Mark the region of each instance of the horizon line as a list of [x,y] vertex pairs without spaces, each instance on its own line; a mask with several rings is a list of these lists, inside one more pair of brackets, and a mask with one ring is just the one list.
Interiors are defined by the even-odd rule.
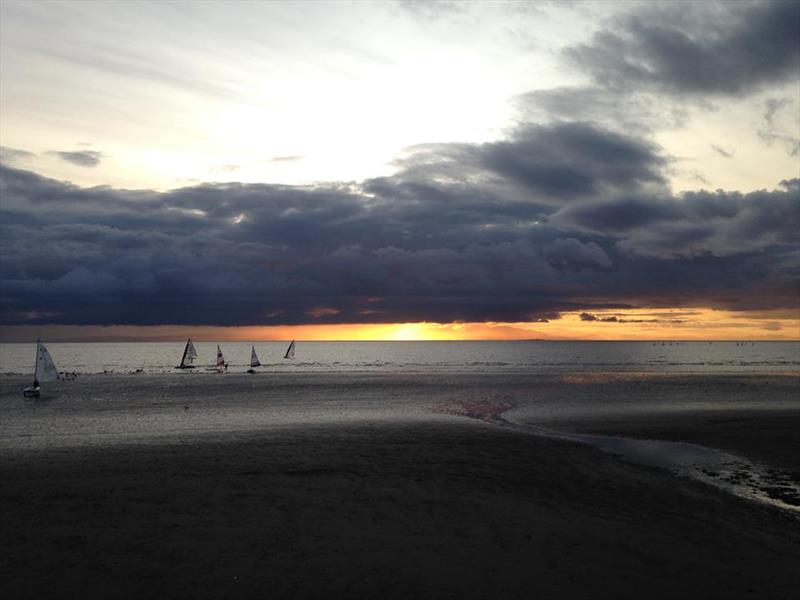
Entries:
[[[157,343],[183,343],[190,339],[194,342],[201,343],[288,343],[292,342],[315,343],[452,343],[475,342],[560,342],[625,343],[631,342],[644,343],[717,343],[739,342],[762,343],[800,343],[800,338],[784,338],[780,339],[758,338],[736,338],[676,339],[632,339],[618,338],[614,339],[570,338],[530,338],[484,339],[467,338],[459,339],[305,339],[299,338],[238,340],[215,338],[190,338],[159,339],[147,338],[136,339],[128,338],[88,338],[84,339],[74,338],[52,338],[48,339],[36,338],[49,343]],[[6,340],[0,339],[0,344],[35,344],[36,340]]]

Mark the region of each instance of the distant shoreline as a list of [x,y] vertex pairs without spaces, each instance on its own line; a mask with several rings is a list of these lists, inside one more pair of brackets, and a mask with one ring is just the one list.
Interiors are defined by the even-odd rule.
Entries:
[[[505,339],[475,339],[441,340],[420,339],[416,340],[399,340],[395,339],[373,340],[343,339],[339,340],[317,339],[306,339],[296,338],[297,342],[310,343],[396,343],[400,344],[417,343],[448,344],[473,343],[522,343],[535,342],[558,343],[611,343],[664,344],[689,343],[695,344],[732,343],[742,342],[749,343],[800,343],[800,338],[792,339],[672,339],[560,339],[545,338]],[[68,344],[123,343],[142,343],[167,344],[186,343],[186,338],[155,339],[149,338],[92,338],[88,339],[66,338],[62,339],[55,338],[47,340],[49,343]],[[237,339],[203,338],[192,338],[195,342],[214,343],[289,343],[292,338],[280,339]],[[0,340],[0,344],[36,344],[34,340]]]

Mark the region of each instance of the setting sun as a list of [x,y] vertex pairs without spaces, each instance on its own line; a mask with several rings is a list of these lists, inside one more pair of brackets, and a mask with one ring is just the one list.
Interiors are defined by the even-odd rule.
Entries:
[[[521,340],[800,340],[800,315],[795,311],[734,312],[705,309],[631,309],[624,311],[571,312],[546,322],[433,323],[429,322],[374,324],[340,324],[224,327],[194,326],[76,326],[50,325],[38,327],[35,335],[53,340],[90,341],[139,340],[179,340],[191,337],[200,340],[254,341],[259,340],[378,341]],[[0,336],[7,341],[24,341],[30,339],[30,327],[0,326]]]

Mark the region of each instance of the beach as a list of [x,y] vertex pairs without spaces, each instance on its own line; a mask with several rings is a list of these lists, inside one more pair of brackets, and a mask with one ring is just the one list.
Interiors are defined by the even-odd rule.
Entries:
[[797,482],[800,421],[800,378],[795,374],[745,375],[671,375],[387,374],[261,374],[96,375],[55,383],[38,402],[24,401],[19,392],[28,380],[17,376],[0,377],[0,424],[2,551],[0,570],[6,597],[133,597],[206,598],[230,597],[547,598],[792,598],[800,585],[800,514],[788,507],[740,496],[690,476],[629,461],[590,444],[540,435],[541,431],[684,442],[731,452],[775,472],[777,481]]
[[600,2],[402,0],[376,1],[0,1],[0,600],[800,600],[800,89],[800,0]]

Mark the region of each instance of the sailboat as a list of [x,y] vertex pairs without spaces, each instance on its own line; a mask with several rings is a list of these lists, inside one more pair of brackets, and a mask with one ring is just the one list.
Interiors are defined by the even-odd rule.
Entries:
[[197,357],[197,353],[190,337],[187,341],[182,358],[181,363],[174,368],[181,369],[191,369],[196,367],[192,363]]
[[252,374],[256,373],[255,368],[261,366],[261,364],[257,356],[255,349],[253,344],[251,351],[250,368],[247,372]]
[[40,396],[40,382],[47,382],[54,381],[59,379],[59,375],[55,365],[45,345],[37,338],[36,360],[33,385],[24,389],[23,394],[24,397],[37,398]]
[[215,371],[220,372],[223,370],[227,370],[227,363],[226,363],[219,345],[217,345],[217,350],[216,363],[214,367],[207,368],[208,371]]
[[285,359],[289,359],[294,358],[295,354],[295,342],[296,341],[292,340],[286,351],[286,352],[283,358]]

